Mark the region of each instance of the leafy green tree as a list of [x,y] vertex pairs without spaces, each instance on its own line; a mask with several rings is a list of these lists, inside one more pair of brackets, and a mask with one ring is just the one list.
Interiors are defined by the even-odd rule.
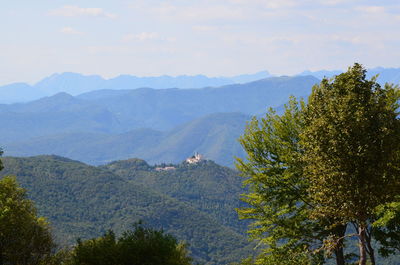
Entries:
[[305,127],[301,137],[301,143],[305,151],[303,156],[305,165],[305,174],[309,181],[309,196],[313,203],[312,216],[316,219],[335,219],[338,224],[352,223],[357,229],[356,235],[359,241],[359,265],[365,265],[369,254],[371,263],[375,264],[374,250],[371,244],[372,224],[376,216],[377,207],[394,201],[396,195],[400,194],[400,121],[398,117],[398,112],[400,96],[399,90],[395,87],[387,85],[383,88],[376,82],[376,78],[366,80],[366,71],[360,64],[356,64],[346,72],[339,75],[332,81],[325,79],[318,85],[314,86],[308,102],[305,114]]
[[238,209],[241,218],[253,220],[249,233],[253,239],[258,240],[265,248],[256,260],[256,264],[308,264],[321,263],[323,258],[319,253],[315,254],[315,250],[323,245],[320,233],[324,232],[320,223],[308,219],[311,205],[308,199],[308,181],[303,174],[302,149],[299,144],[300,136],[304,125],[302,109],[305,102],[297,102],[293,97],[285,107],[285,112],[279,116],[275,111],[271,110],[260,120],[254,118],[248,125],[245,132],[240,141],[247,154],[246,160],[237,159],[237,167],[246,178],[245,183],[249,188],[249,192],[241,198],[251,207]]
[[[337,76],[335,80],[324,79],[319,85],[314,86],[308,103],[297,102],[292,98],[281,116],[271,110],[260,120],[254,118],[248,125],[240,141],[247,154],[246,160],[238,159],[237,167],[246,178],[245,183],[249,188],[249,192],[242,198],[250,207],[238,209],[242,218],[254,220],[248,233],[265,247],[256,259],[254,264],[318,264],[324,262],[323,254],[328,256],[333,252],[336,257],[336,263],[342,265],[346,262],[345,257],[352,258],[353,253],[344,256],[345,238],[355,236],[360,240],[360,264],[365,264],[367,254],[375,265],[375,255],[372,240],[377,240],[380,244],[379,252],[386,256],[398,252],[400,225],[400,199],[395,197],[399,192],[400,127],[397,110],[400,94],[397,88],[389,85],[382,88],[373,80],[365,80],[365,71],[359,64],[355,64],[348,72]],[[356,230],[355,234],[345,234],[354,226]]]
[[400,254],[400,199],[398,196],[395,201],[385,204],[378,206],[376,210],[376,215],[377,219],[373,224],[373,230],[372,230],[374,238],[380,243],[379,251],[381,255],[385,257],[396,254]]
[[99,238],[83,241],[78,240],[78,244],[74,249],[72,253],[72,264],[77,265],[191,265],[191,259],[188,255],[185,245],[180,243],[172,236],[161,231],[143,227],[140,223],[135,225],[133,230],[129,230],[123,233],[120,238],[116,238],[115,234],[111,231],[108,232],[103,236]]
[[38,264],[50,257],[54,246],[49,226],[45,219],[41,217],[37,217],[36,211],[32,202],[26,196],[26,192],[23,188],[19,187],[14,177],[4,177],[0,182],[0,265],[7,264],[14,265],[33,265]]

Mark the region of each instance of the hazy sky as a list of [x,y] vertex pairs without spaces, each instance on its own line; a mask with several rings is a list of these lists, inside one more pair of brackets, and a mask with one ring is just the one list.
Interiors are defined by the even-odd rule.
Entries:
[[18,81],[35,82],[51,73],[68,71],[112,77],[121,74],[129,74],[143,76],[156,75],[205,74],[210,76],[233,75],[267,70],[274,74],[294,74],[305,70],[344,69],[356,61],[368,66],[400,67],[400,0],[394,0],[195,0],[176,0],[172,1],[144,0],[3,0],[0,10],[1,21],[0,26],[0,84]]

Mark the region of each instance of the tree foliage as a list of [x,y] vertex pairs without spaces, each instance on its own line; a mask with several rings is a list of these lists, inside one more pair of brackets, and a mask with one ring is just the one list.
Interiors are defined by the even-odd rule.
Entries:
[[308,181],[304,176],[301,158],[303,151],[299,144],[300,134],[303,129],[303,115],[301,110],[304,106],[304,102],[297,102],[293,97],[285,107],[285,111],[281,116],[271,109],[262,120],[254,118],[248,125],[244,134],[240,139],[241,143],[248,155],[247,160],[238,159],[237,167],[246,178],[245,184],[249,186],[249,192],[243,196],[243,200],[252,207],[238,209],[240,216],[245,219],[253,219],[254,221],[249,232],[252,238],[259,240],[260,244],[268,246],[258,258],[256,264],[276,264],[277,260],[286,261],[290,264],[309,264],[321,258],[317,255],[313,255],[313,248],[320,246],[322,241],[317,235],[320,229],[316,223],[308,219],[310,205],[307,198]]
[[373,235],[376,240],[380,243],[379,251],[382,256],[386,257],[393,254],[400,253],[400,199],[398,196],[395,201],[385,204],[381,205],[376,208],[376,219],[373,225]]
[[400,124],[397,111],[400,97],[398,90],[391,87],[382,88],[374,80],[365,80],[365,70],[358,63],[346,73],[339,75],[332,83],[325,79],[319,85],[315,86],[307,104],[306,125],[302,141],[305,150],[306,174],[311,183],[309,193],[316,205],[314,213],[318,215],[329,216],[340,218],[340,222],[356,221],[360,224],[367,221],[378,205],[392,201],[394,196],[399,194],[400,190],[399,180],[400,172]]
[[54,246],[51,235],[49,226],[45,219],[41,217],[37,217],[36,211],[32,202],[26,198],[26,192],[23,188],[19,187],[14,177],[6,177],[0,180],[0,264],[8,264],[29,265],[40,264],[50,256]]
[[78,240],[78,244],[74,249],[72,253],[72,265],[191,265],[191,259],[188,255],[185,245],[177,241],[172,235],[166,234],[161,230],[156,230],[144,227],[140,224],[136,224],[133,230],[125,231],[120,238],[116,238],[115,234],[110,230],[104,236],[94,239],[83,241]]
[[396,196],[400,193],[400,121],[398,117],[400,94],[399,90],[395,87],[387,85],[383,88],[376,82],[376,78],[366,80],[366,71],[360,64],[356,64],[345,73],[339,75],[332,81],[324,79],[320,85],[314,86],[306,110],[305,121],[306,125],[302,137],[302,144],[304,148],[305,173],[310,182],[309,195],[315,205],[312,216],[316,218],[325,218],[336,219],[339,224],[353,223],[357,229],[360,249],[360,264],[366,264],[367,253],[374,264],[374,251],[371,244],[371,223],[374,221],[377,207],[394,201]]
[[373,237],[381,243],[380,253],[388,255],[398,250],[400,217],[397,196],[400,192],[400,121],[398,115],[400,95],[398,88],[391,85],[380,86],[374,78],[366,80],[366,71],[361,65],[356,64],[346,72],[331,80],[323,79],[321,83],[313,87],[312,93],[307,103],[291,99],[283,114],[279,115],[271,110],[260,120],[254,119],[249,123],[245,132],[240,141],[248,155],[246,160],[238,160],[238,168],[246,178],[245,182],[249,187],[249,192],[243,196],[243,200],[248,203],[249,207],[239,209],[241,217],[254,220],[249,233],[266,247],[254,263],[259,264],[282,264],[282,260],[291,260],[297,264],[323,263],[322,250],[327,254],[331,252],[336,254],[337,264],[345,264],[343,250],[345,238],[350,237],[344,233],[354,226],[356,230],[354,235],[359,239],[360,264],[365,264],[368,255],[371,263],[375,264]]

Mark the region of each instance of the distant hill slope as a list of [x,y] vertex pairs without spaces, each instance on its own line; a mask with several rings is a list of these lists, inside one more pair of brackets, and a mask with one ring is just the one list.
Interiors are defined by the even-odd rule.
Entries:
[[236,232],[242,233],[247,230],[248,222],[239,220],[235,209],[245,206],[239,199],[240,195],[244,192],[242,185],[243,178],[238,175],[238,172],[226,167],[222,167],[210,160],[201,161],[197,164],[193,164],[183,163],[175,165],[169,165],[169,168],[173,167],[176,168],[165,171],[154,171],[154,167],[150,167],[145,161],[137,159],[130,159],[128,160],[116,161],[100,167],[111,171],[129,181],[135,183],[148,187],[161,193],[166,194],[181,201],[185,201],[200,211],[205,212],[211,215],[224,225],[233,228]]
[[46,97],[36,101],[7,105],[0,105],[0,121],[2,125],[0,129],[0,134],[2,143],[48,135],[81,131],[90,132],[113,132],[120,129],[119,122],[113,114],[107,108],[82,100],[80,100],[65,93],[60,93],[50,97]]
[[72,132],[40,137],[2,145],[6,155],[19,156],[28,156],[44,154],[56,154],[92,164],[103,164],[114,160],[125,159],[132,157],[141,157],[152,163],[179,163],[196,152],[200,152],[207,158],[227,166],[233,166],[234,156],[242,157],[244,152],[236,139],[243,134],[244,128],[250,116],[238,113],[218,113],[199,118],[178,127],[170,131],[164,132],[148,129],[138,129],[127,133],[117,134]]
[[280,106],[287,101],[291,94],[299,97],[308,95],[313,84],[319,81],[310,75],[300,77],[284,77],[264,79],[244,84],[229,85],[215,88],[191,89],[167,89],[101,90],[74,97],[66,93],[60,93],[31,102],[5,105],[0,105],[0,127],[1,144],[7,155],[22,156],[45,154],[53,154],[66,156],[93,164],[102,164],[118,159],[125,159],[131,157],[142,157],[151,163],[170,162],[179,162],[197,151],[203,153],[206,157],[224,165],[233,166],[234,156],[243,156],[243,151],[237,141],[251,115],[263,113],[270,107]]
[[[198,262],[210,265],[225,264],[239,260],[249,253],[249,244],[243,236],[232,229],[238,226],[227,221],[223,226],[219,220],[218,206],[233,209],[237,204],[238,187],[234,189],[228,194],[223,194],[229,188],[237,185],[237,180],[228,169],[220,167],[214,164],[203,164],[196,168],[180,166],[179,172],[162,174],[156,172],[143,161],[144,166],[135,169],[129,161],[111,164],[107,167],[99,168],[86,165],[80,162],[56,156],[40,156],[25,158],[14,158],[8,157],[2,158],[5,168],[0,175],[15,175],[22,186],[28,189],[30,198],[34,200],[41,215],[48,217],[53,226],[59,243],[70,244],[78,237],[84,238],[97,237],[110,228],[118,232],[125,230],[137,220],[142,219],[145,223],[158,228],[162,228],[166,231],[189,243],[192,254]],[[153,188],[149,185],[152,180],[170,177],[175,180],[170,182],[170,188],[176,183],[175,189],[171,190],[169,195],[157,185]],[[195,198],[199,195],[197,191],[191,189],[205,185],[201,195],[203,201]],[[136,180],[131,175],[126,175],[122,170],[134,169]],[[179,178],[186,184],[178,186]],[[228,186],[218,188],[217,184],[222,184]],[[184,199],[192,195],[193,199]],[[193,177],[201,178],[196,181]]]
[[6,103],[25,102],[37,99],[41,97],[48,96],[61,92],[65,92],[73,95],[77,95],[85,92],[102,89],[134,89],[144,87],[149,87],[157,89],[172,88],[199,88],[224,85],[238,83],[244,83],[270,77],[270,74],[266,71],[258,73],[228,77],[208,77],[203,75],[189,76],[185,75],[173,77],[171,76],[141,77],[130,75],[122,75],[109,79],[105,79],[97,75],[84,75],[77,73],[66,72],[61,74],[57,73],[43,79],[32,86],[25,83],[16,83],[3,86],[0,86],[0,103]]
[[47,95],[46,93],[37,89],[36,88],[25,83],[13,83],[8,85],[0,86],[0,104],[2,104],[7,103],[5,104],[20,102],[25,102],[33,100],[38,99]]
[[228,166],[233,166],[234,156],[243,157],[244,152],[237,139],[244,133],[246,122],[250,120],[251,116],[238,113],[215,113],[199,118],[180,126],[165,134],[163,140],[156,145],[146,155],[148,161],[156,163],[165,162],[178,162],[190,156],[195,152],[199,152],[207,158],[215,161],[220,164]]
[[230,85],[214,88],[192,89],[166,89],[162,90],[148,89],[140,89],[120,91],[112,91],[108,90],[92,92],[80,95],[76,98],[89,101],[97,105],[103,106],[113,113],[123,126],[128,130],[136,128],[150,128],[162,130],[170,129],[180,124],[205,115],[217,112],[240,112],[246,114],[256,114],[264,112],[269,107],[274,107],[285,103],[290,95],[301,96],[305,96],[310,93],[312,85],[318,83],[318,79],[310,76],[305,77],[290,77],[268,78],[244,84]]

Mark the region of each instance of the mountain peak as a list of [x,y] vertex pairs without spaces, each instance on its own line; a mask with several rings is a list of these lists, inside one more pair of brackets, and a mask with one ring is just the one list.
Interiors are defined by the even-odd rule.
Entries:
[[65,92],[60,92],[58,93],[57,93],[47,98],[49,98],[59,100],[69,100],[74,98],[73,96]]

